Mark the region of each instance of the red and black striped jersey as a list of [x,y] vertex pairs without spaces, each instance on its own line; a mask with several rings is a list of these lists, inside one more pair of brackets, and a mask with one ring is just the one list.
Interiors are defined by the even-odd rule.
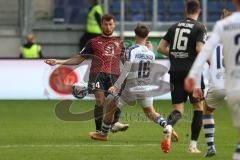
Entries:
[[90,74],[98,73],[101,72],[111,74],[119,75],[120,73],[120,62],[124,52],[124,46],[121,40],[115,37],[98,36],[98,37],[92,39],[87,43],[85,47],[79,54],[85,57],[90,57],[92,58],[92,62],[90,70]]

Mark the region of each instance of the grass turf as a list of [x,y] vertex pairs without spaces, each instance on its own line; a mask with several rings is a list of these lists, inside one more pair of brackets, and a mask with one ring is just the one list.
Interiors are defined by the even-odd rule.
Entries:
[[[206,143],[202,132],[199,139],[199,148],[204,153],[195,155],[189,154],[187,150],[190,138],[190,128],[191,124],[192,110],[189,104],[186,105],[185,114],[181,121],[176,125],[175,129],[178,133],[180,137],[180,143],[173,143],[170,153],[164,154],[160,149],[160,141],[162,137],[162,130],[158,125],[147,120],[140,107],[128,107],[123,110],[121,121],[131,124],[129,130],[123,133],[109,134],[110,141],[106,142],[98,142],[89,139],[87,132],[94,131],[94,120],[82,122],[67,122],[59,120],[54,113],[55,104],[60,101],[0,101],[0,159],[5,160],[97,160],[105,160],[109,159],[126,160],[144,159],[174,160],[178,159],[191,160],[200,160],[205,159],[203,155],[206,150]],[[234,151],[237,138],[236,130],[232,126],[231,119],[227,107],[223,107],[218,109],[215,114],[216,130],[216,138],[217,155],[211,159],[222,160],[230,159]],[[94,105],[94,101],[75,101],[70,110],[75,113],[91,109]],[[156,101],[154,104],[157,111],[161,112],[166,117],[172,108],[170,101]]]

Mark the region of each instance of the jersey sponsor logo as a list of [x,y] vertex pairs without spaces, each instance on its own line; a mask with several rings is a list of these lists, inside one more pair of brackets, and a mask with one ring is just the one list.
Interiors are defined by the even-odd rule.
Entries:
[[174,55],[174,58],[188,58],[189,57],[189,53],[183,52],[170,52],[173,57]]
[[120,47],[120,44],[117,42],[112,42],[114,43],[107,44],[105,48],[105,55],[108,56],[114,56],[115,54],[115,49]]

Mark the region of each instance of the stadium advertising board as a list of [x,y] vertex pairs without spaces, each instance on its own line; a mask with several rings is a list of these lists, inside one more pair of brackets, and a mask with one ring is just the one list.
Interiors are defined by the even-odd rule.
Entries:
[[[70,67],[68,66],[56,66],[52,67],[46,64],[45,64],[43,60],[1,60],[0,65],[0,71],[2,75],[0,83],[0,99],[54,99],[74,99],[71,93],[72,91],[72,84],[79,82],[87,82],[88,80],[89,65],[92,61],[85,61],[79,66]],[[169,65],[168,60],[157,60],[157,62],[168,67]],[[158,99],[170,99],[170,95],[169,93],[159,97],[155,97]],[[165,81],[169,81],[169,77],[166,73],[161,79]],[[88,96],[84,99],[91,99],[93,96]]]

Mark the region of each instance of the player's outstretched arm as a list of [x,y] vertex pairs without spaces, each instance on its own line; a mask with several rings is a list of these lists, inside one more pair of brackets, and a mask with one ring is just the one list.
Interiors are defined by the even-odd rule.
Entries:
[[45,60],[45,63],[52,66],[59,65],[77,65],[81,63],[86,59],[80,55],[76,55],[78,56],[75,56],[71,58],[65,60],[55,59],[49,59]]

